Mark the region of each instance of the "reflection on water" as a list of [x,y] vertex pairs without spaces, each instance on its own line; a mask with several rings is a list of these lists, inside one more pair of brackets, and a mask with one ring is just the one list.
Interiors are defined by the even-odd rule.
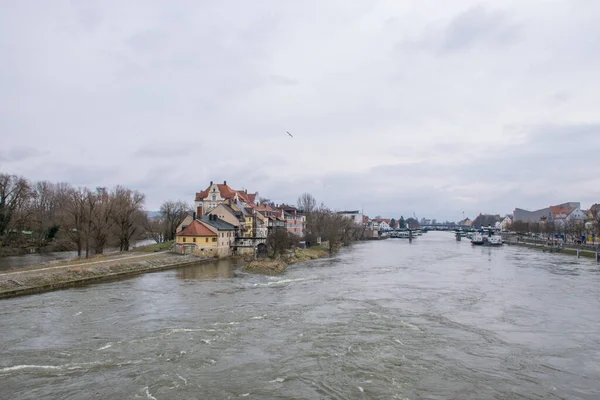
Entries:
[[234,271],[235,263],[231,260],[218,260],[218,261],[207,263],[201,263],[179,268],[176,275],[178,279],[195,280],[208,280],[218,278],[226,278],[226,279],[235,277]]

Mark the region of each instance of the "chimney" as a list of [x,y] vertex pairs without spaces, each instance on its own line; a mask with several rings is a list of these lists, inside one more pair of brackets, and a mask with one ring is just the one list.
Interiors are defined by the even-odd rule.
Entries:
[[226,179],[224,182],[224,185],[227,185]]
[[196,212],[193,212],[193,216],[192,214],[193,217],[193,220],[196,220]]
[[210,186],[214,185],[213,184],[213,181],[210,181]]

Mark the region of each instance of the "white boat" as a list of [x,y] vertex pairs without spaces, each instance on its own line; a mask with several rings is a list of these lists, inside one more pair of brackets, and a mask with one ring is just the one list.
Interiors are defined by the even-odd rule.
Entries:
[[503,245],[502,236],[494,234],[492,235],[485,235],[481,232],[477,232],[472,235],[471,241],[472,245],[498,246]]
[[487,241],[487,244],[491,246],[499,246],[503,245],[502,237],[499,235],[493,235],[489,237]]
[[477,232],[473,234],[471,238],[471,244],[474,245],[484,245],[485,243],[484,237],[482,233]]

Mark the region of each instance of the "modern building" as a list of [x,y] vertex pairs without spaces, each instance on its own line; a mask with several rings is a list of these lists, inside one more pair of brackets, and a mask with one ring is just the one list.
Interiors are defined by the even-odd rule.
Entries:
[[575,210],[580,210],[580,202],[568,202],[565,203],[533,211],[517,208],[513,211],[513,221],[532,222],[551,221],[564,218],[570,214]]
[[347,218],[351,219],[354,223],[359,224],[359,225],[363,223],[363,216],[362,212],[361,212],[357,210],[353,211],[340,211],[336,213],[339,214]]

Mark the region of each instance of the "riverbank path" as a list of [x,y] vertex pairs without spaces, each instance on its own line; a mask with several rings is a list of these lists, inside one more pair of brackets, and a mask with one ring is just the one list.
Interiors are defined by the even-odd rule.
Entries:
[[35,266],[25,268],[3,273],[0,273],[0,277],[9,276],[15,274],[20,274],[33,271],[37,272],[67,268],[75,268],[109,264],[118,264],[124,261],[139,260],[146,261],[149,259],[163,258],[170,251],[164,251],[160,252],[139,254],[131,256],[122,257],[86,262],[81,263],[70,261],[70,263],[45,267],[36,268]]

